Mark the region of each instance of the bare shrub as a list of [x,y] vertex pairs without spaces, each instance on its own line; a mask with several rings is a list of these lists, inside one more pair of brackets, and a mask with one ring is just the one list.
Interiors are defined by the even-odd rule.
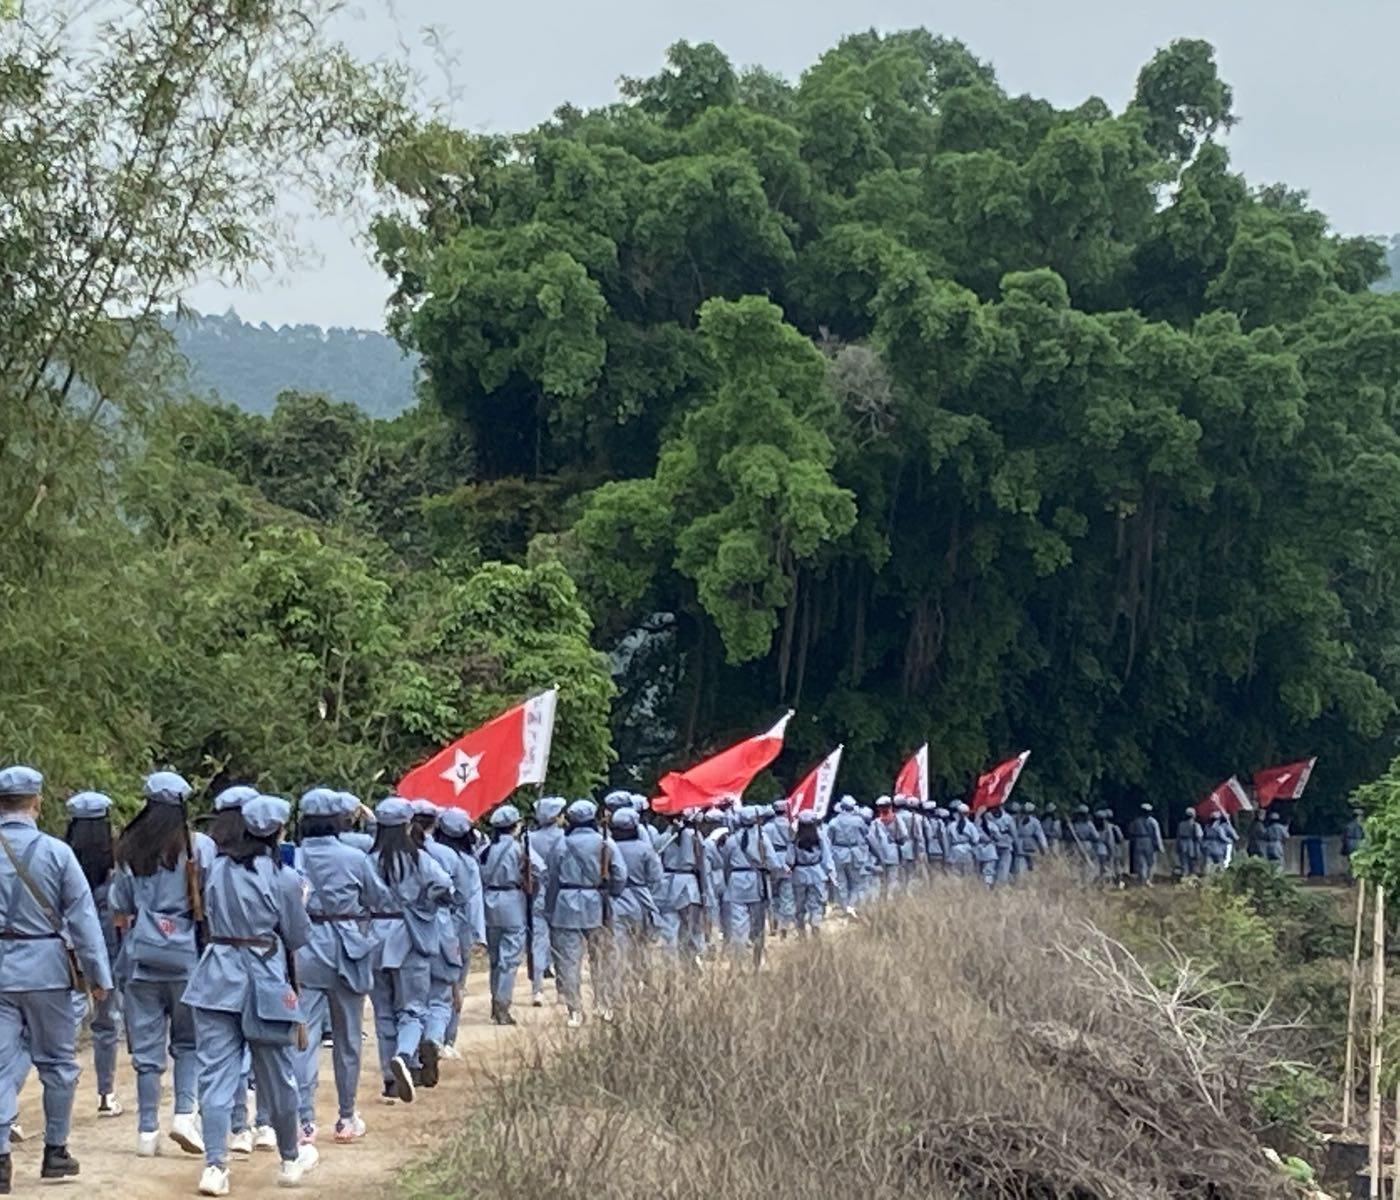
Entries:
[[1154,1197],[1249,1198],[1291,1194],[1259,1156],[1249,1095],[1286,1047],[1287,1028],[1210,1002],[1212,985],[1183,960],[1165,987],[1084,915],[1099,899],[1040,875],[1034,887],[991,893],[943,880],[820,940],[786,946],[758,976],[719,965],[701,977],[659,969],[614,1025],[593,1024],[575,1038],[552,1032],[494,1090],[428,1184],[431,1194],[596,1200],[678,1197],[869,1198],[942,1197],[1149,1200]]

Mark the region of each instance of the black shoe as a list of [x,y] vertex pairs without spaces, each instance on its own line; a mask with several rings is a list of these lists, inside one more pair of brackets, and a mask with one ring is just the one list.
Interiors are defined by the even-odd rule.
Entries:
[[438,1045],[431,1041],[424,1039],[419,1045],[419,1055],[421,1064],[418,1082],[425,1088],[431,1088],[436,1087],[439,1081],[439,1069],[440,1053]]
[[517,1024],[515,1018],[511,1015],[509,1005],[501,1004],[493,1015],[493,1019],[494,1023],[504,1026],[512,1026]]
[[390,1068],[396,1088],[398,1099],[406,1103],[412,1102],[415,1097],[415,1081],[413,1077],[414,1073],[401,1055],[395,1055],[390,1062]]
[[78,1176],[80,1170],[78,1161],[70,1155],[66,1146],[46,1145],[41,1170],[41,1179],[58,1179]]
[[12,1171],[12,1160],[9,1152],[0,1156],[0,1195],[9,1195],[11,1191]]

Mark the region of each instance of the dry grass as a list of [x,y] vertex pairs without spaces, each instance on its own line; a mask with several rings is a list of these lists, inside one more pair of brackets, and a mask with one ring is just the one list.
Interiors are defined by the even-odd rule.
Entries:
[[757,976],[716,966],[703,977],[659,970],[614,1026],[594,1025],[497,1080],[489,1103],[422,1183],[422,1194],[570,1200],[650,1200],[655,1197],[759,1197],[789,1200],[955,1197],[1114,1200],[1191,1197],[1243,1200],[1292,1194],[1259,1156],[1248,1095],[1283,1048],[1283,1031],[1215,1006],[1190,963],[1180,963],[1165,986],[1087,919],[1098,899],[1063,881],[1040,878],[1034,888],[994,894],[958,881],[941,882],[820,941],[788,946]]

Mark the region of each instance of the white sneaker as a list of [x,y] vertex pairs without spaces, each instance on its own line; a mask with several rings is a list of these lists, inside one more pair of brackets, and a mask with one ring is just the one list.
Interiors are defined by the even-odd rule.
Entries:
[[278,1187],[295,1187],[299,1186],[305,1173],[315,1167],[319,1161],[319,1155],[314,1145],[307,1144],[300,1146],[297,1158],[290,1161],[284,1160],[280,1163],[277,1183]]
[[203,1155],[204,1149],[202,1133],[198,1119],[194,1113],[176,1114],[173,1119],[170,1131],[170,1138],[187,1153]]
[[582,1012],[575,1010],[570,1010],[566,1023],[568,1028],[580,1028],[583,1024],[583,1016]]
[[855,918],[857,915],[856,911],[852,906],[847,906],[844,910],[845,916],[848,918]]
[[255,1126],[252,1131],[252,1146],[255,1151],[273,1151],[278,1148],[276,1132],[271,1126]]
[[245,1155],[251,1154],[253,1147],[253,1133],[250,1127],[230,1134],[227,1141],[227,1148],[230,1153]]
[[146,1158],[155,1157],[161,1155],[161,1143],[162,1133],[158,1130],[148,1132],[144,1131],[138,1132],[137,1149],[137,1156]]
[[208,1164],[204,1169],[201,1175],[198,1187],[199,1194],[206,1196],[228,1196],[230,1189],[228,1168]]
[[114,1093],[99,1095],[97,1114],[99,1118],[113,1118],[119,1116],[124,1112],[123,1107]]
[[613,1019],[613,1012],[611,1008],[599,1008],[597,1015],[604,1023],[612,1023]]
[[453,1045],[449,1043],[441,1046],[439,1052],[441,1058],[451,1061],[460,1061],[462,1058],[461,1052]]

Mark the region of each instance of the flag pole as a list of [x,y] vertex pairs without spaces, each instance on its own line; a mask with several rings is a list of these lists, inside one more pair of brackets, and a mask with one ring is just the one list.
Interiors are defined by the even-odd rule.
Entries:
[[1344,1129],[1351,1129],[1354,1113],[1356,1038],[1356,1022],[1360,976],[1360,961],[1367,882],[1362,878],[1358,882],[1357,901],[1354,922],[1354,936],[1350,968],[1347,1016],[1341,1124]]
[[1375,896],[1372,947],[1373,953],[1371,990],[1369,1100],[1369,1191],[1371,1200],[1380,1200],[1382,1192],[1382,1160],[1381,1143],[1382,1109],[1381,1075],[1382,1067],[1382,1026],[1385,990],[1385,933],[1384,922],[1385,890],[1378,883],[1375,889]]

